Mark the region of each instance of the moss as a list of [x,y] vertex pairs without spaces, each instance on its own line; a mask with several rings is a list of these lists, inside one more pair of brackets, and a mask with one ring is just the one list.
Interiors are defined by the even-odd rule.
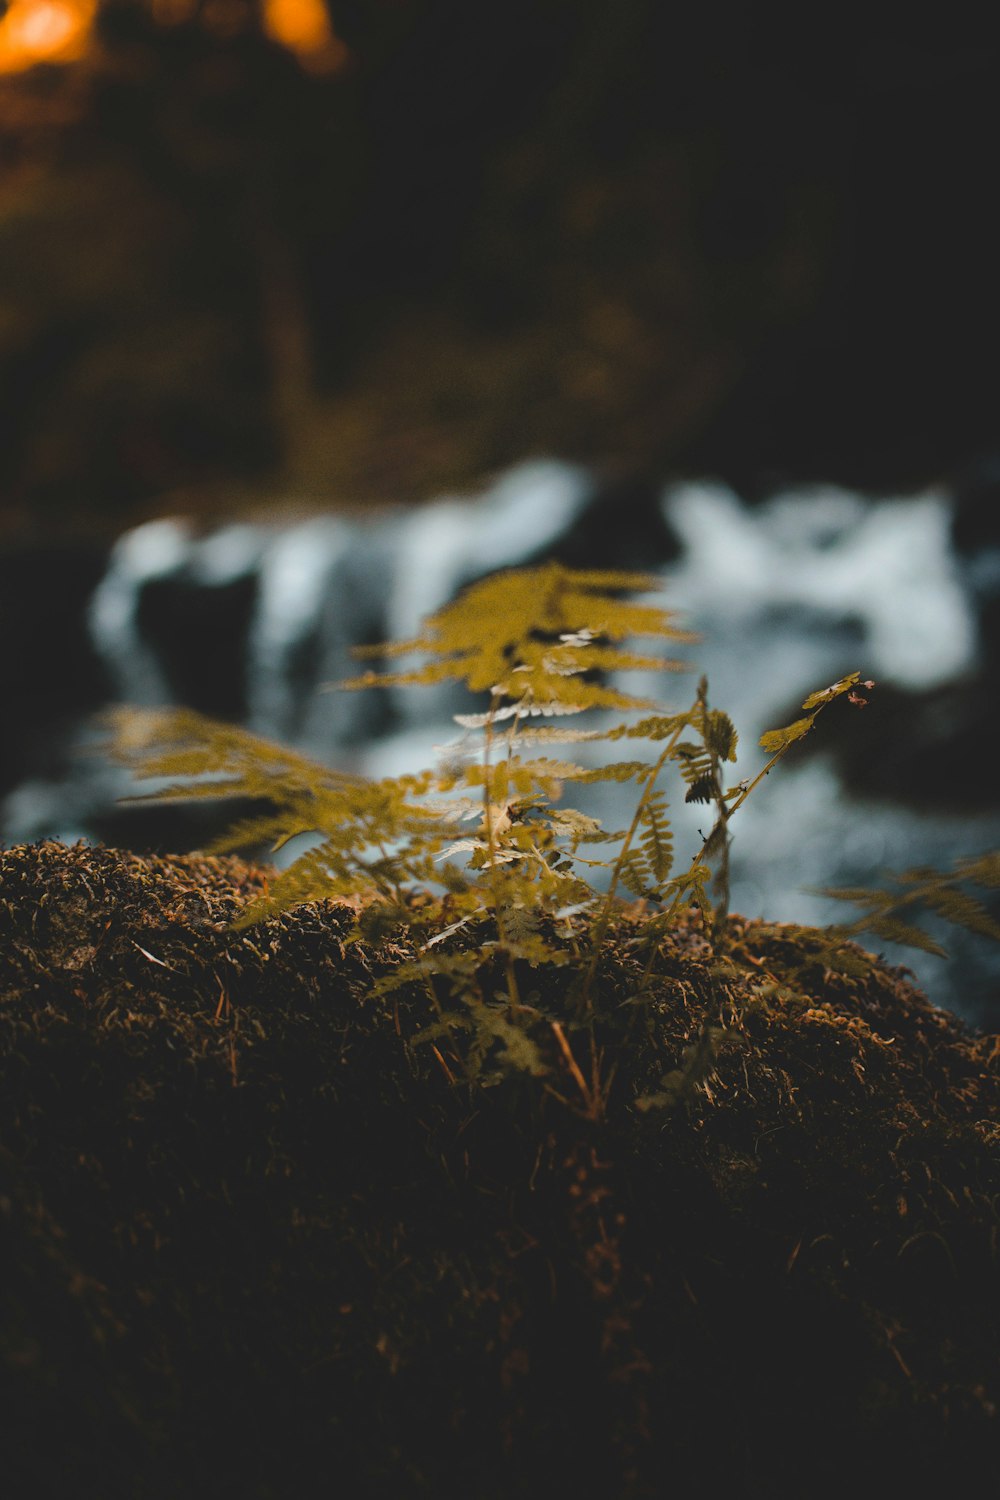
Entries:
[[[0,1009],[4,1078],[0,1104],[0,1210],[11,1255],[1,1286],[3,1385],[14,1495],[283,1496],[651,1496],[725,1484],[745,1495],[815,1495],[855,1482],[960,1482],[998,1473],[995,1406],[1000,1400],[1000,1297],[996,1267],[1000,1161],[1000,1039],[973,1034],[860,949],[847,949],[839,972],[821,966],[829,947],[808,930],[732,920],[727,953],[715,953],[694,915],[662,943],[650,996],[639,1005],[641,909],[622,912],[602,952],[597,1044],[609,1090],[603,1119],[585,1118],[566,1057],[554,1048],[548,1077],[505,1077],[486,1089],[452,1081],[445,1051],[412,1042],[428,1019],[425,999],[372,996],[374,979],[411,956],[404,940],[346,944],[352,913],[331,903],[311,904],[245,932],[228,925],[268,875],[235,859],[155,858],[48,843],[0,855]],[[720,1043],[674,1109],[636,1108],[712,1026]],[[569,1047],[584,1068],[583,1035],[567,1028]],[[532,976],[544,995],[564,970]]]

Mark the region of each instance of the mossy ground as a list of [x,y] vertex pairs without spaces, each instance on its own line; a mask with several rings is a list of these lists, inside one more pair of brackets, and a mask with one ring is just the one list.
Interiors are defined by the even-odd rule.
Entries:
[[[50,844],[0,854],[0,1177],[7,1267],[0,1282],[6,1493],[14,1497],[322,1496],[621,1497],[714,1493],[798,1497],[880,1487],[1000,1478],[1000,1113],[1000,1038],[972,1035],[893,972],[854,949],[845,973],[824,969],[808,931],[734,920],[722,963],[693,916],[663,944],[651,994],[639,1005],[641,912],[624,912],[601,956],[597,1034],[607,1108],[589,1119],[566,1057],[553,1040],[549,1077],[510,1076],[485,1089],[454,1081],[447,1048],[411,1044],[429,1018],[426,998],[372,998],[373,979],[410,955],[405,940],[345,944],[351,913],[318,903],[241,933],[228,924],[267,875],[234,859],[158,858]],[[707,1024],[727,1028],[713,1076],[673,1110],[636,1108]],[[582,1074],[590,1067],[587,1033],[566,1027]],[[563,969],[530,982],[565,984]]]

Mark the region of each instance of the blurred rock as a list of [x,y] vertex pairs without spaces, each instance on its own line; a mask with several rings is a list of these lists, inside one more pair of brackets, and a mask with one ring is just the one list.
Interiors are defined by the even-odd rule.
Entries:
[[87,601],[107,566],[107,555],[101,548],[84,545],[45,545],[0,551],[0,699],[4,706],[4,732],[0,740],[0,788],[6,790],[25,777],[52,775],[65,771],[65,746],[75,722],[100,706],[109,692],[108,676],[85,628]]

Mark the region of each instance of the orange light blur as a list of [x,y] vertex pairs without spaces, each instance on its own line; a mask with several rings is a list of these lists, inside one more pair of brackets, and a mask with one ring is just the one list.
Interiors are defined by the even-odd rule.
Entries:
[[[61,64],[76,61],[86,53],[98,0],[12,0],[0,23],[0,74],[20,72],[42,63]],[[323,0],[262,0],[263,25],[268,37],[295,53],[302,65],[312,71],[337,72],[350,61],[350,51],[334,32]],[[161,24],[169,25],[188,20],[196,10],[193,0],[155,0],[152,13]]]
[[41,63],[65,63],[77,60],[86,51],[97,0],[10,0],[9,8],[0,22],[0,72],[19,72]]
[[274,40],[294,52],[305,67],[325,71],[337,71],[349,61],[349,50],[332,30],[329,15],[323,0],[263,0],[263,22],[266,33]]

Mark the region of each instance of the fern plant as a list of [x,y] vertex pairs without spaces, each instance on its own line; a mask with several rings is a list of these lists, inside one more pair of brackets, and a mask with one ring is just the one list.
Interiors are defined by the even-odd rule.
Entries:
[[864,913],[852,923],[838,927],[846,936],[868,933],[897,944],[913,947],[946,958],[948,951],[912,919],[916,914],[932,912],[951,924],[1000,942],[1000,923],[980,900],[961,888],[966,884],[986,890],[1000,890],[1000,852],[992,851],[978,856],[957,859],[951,874],[928,867],[917,867],[886,877],[891,883],[886,889],[844,888],[824,888],[821,894],[862,907]]
[[[351,690],[460,681],[480,702],[455,718],[462,733],[435,768],[377,781],[339,771],[188,711],[119,715],[114,751],[138,776],[167,782],[148,794],[156,799],[242,797],[264,803],[267,811],[237,822],[212,847],[217,853],[266,843],[275,851],[300,834],[312,840],[239,920],[245,926],[312,900],[335,897],[355,904],[357,936],[373,939],[407,928],[414,955],[379,983],[382,989],[420,985],[439,1017],[424,1035],[429,1044],[464,1033],[468,1044],[451,1052],[481,1077],[487,1063],[526,1072],[546,1071],[537,1029],[573,1060],[564,1026],[592,1026],[601,950],[623,894],[645,903],[646,984],[661,937],[682,911],[697,906],[717,938],[724,934],[728,900],[729,823],[760,783],[837,697],[859,698],[859,671],[808,697],[802,718],[761,738],[767,760],[754,776],[727,787],[725,767],[736,759],[737,732],[726,712],[710,707],[704,678],[686,709],[673,710],[617,686],[620,673],[684,670],[663,652],[694,640],[666,610],[628,596],[657,589],[655,576],[604,570],[578,571],[553,564],[489,577],[430,617],[417,638],[370,649],[383,663],[340,685]],[[675,771],[687,802],[703,803],[713,811],[711,826],[689,863],[677,869],[664,775]],[[606,830],[595,816],[564,801],[564,788],[602,782],[629,784],[636,790],[632,818],[624,830]],[[564,1015],[549,1015],[522,992],[533,971],[571,965]],[[651,744],[654,752],[588,766],[571,757],[577,746]],[[602,1108],[596,1063],[588,1081],[573,1059],[579,1089],[591,1113]]]

